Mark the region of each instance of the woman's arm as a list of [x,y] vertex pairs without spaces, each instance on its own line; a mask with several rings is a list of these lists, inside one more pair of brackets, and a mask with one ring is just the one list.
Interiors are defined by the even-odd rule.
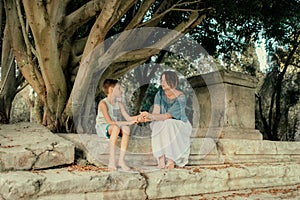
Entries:
[[153,110],[153,112],[151,113],[145,112],[141,112],[141,114],[143,117],[145,122],[152,121],[160,121],[168,119],[170,119],[173,117],[168,113],[160,114],[160,106],[156,104],[155,103]]

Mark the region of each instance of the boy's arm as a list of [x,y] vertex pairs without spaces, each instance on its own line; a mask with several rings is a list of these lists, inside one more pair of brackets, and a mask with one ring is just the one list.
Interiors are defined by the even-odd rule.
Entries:
[[106,103],[104,101],[100,101],[99,106],[100,111],[102,112],[107,124],[115,124],[119,126],[126,125],[130,125],[135,123],[136,122],[132,120],[130,121],[116,121],[112,120],[108,112],[108,109]]
[[137,121],[137,116],[130,116],[127,112],[124,106],[121,102],[119,102],[119,106],[122,114],[126,121]]
[[116,124],[115,121],[112,120],[108,112],[108,108],[105,102],[104,101],[100,101],[98,108],[102,113],[105,119],[107,124]]

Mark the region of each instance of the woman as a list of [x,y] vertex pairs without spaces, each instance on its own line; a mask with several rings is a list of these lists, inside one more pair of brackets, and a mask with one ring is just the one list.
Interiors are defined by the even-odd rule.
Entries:
[[150,125],[152,132],[152,149],[154,157],[158,160],[158,167],[171,169],[177,166],[182,167],[187,164],[190,151],[190,136],[192,131],[192,127],[185,113],[186,101],[186,97],[181,91],[176,88],[178,84],[178,77],[175,72],[169,71],[164,71],[161,76],[161,88],[157,93],[155,97],[153,111],[151,114],[147,112],[141,112],[141,116],[143,116],[144,121],[152,121]]

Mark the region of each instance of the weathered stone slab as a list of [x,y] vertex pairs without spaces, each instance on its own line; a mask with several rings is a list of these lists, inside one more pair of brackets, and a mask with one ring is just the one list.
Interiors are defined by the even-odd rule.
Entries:
[[208,143],[198,139],[194,140],[193,138],[192,149],[191,154],[189,160],[189,165],[204,165],[211,164],[240,163],[263,163],[267,162],[271,163],[278,162],[295,162],[299,161],[300,153],[300,142],[279,142],[263,140],[240,140],[224,139],[220,139],[216,141],[216,147],[210,153],[205,156],[198,153],[194,149],[196,145],[198,149],[202,145]]
[[263,163],[265,164],[254,165],[219,165],[214,167],[212,166],[205,168],[186,170],[182,169],[154,171],[147,173],[148,181],[148,186],[146,190],[149,199],[167,198],[171,198],[183,196],[190,196],[209,193],[214,193],[243,190],[246,189],[252,189],[283,186],[296,185],[300,185],[300,173],[299,169],[300,165],[299,163],[289,163],[277,164]]
[[8,125],[1,125],[0,130],[0,171],[13,170],[24,170],[37,169],[48,168],[61,165],[73,163],[74,161],[74,144],[52,133],[46,128],[41,125],[32,123],[18,123],[20,124]]
[[275,187],[254,188],[241,190],[228,191],[224,192],[214,193],[209,193],[192,196],[180,197],[176,197],[176,200],[197,200],[202,199],[200,200],[217,199],[224,200],[228,199],[233,200],[243,200],[247,199],[264,200],[280,200],[284,199],[293,200],[299,200],[300,194],[300,184],[296,185],[294,185]]
[[146,199],[145,189],[146,185],[146,179],[138,173],[107,172],[97,171],[71,171],[66,168],[62,169],[57,169],[33,172],[19,171],[1,173],[0,180],[0,199],[11,200],[21,199],[25,200],[38,199],[71,199],[75,200],[84,199]]
[[[108,164],[109,154],[109,140],[105,138],[99,136],[95,134],[57,134],[60,136],[74,143],[77,149],[83,153],[82,158],[87,160],[88,162],[97,166],[103,166]],[[131,166],[135,166],[139,167],[144,166],[151,166],[156,165],[156,161],[152,155],[151,146],[151,141],[149,138],[145,138],[141,139],[132,137],[130,140],[127,153],[126,154],[126,159],[127,163]],[[119,138],[117,146],[120,147],[120,140]],[[117,147],[117,156],[120,154],[119,150]]]
[[[298,161],[300,156],[300,142],[278,142],[262,140],[242,140],[222,139],[216,140],[209,138],[191,138],[191,150],[188,165],[212,165],[230,163],[242,163],[289,162]],[[108,150],[103,151],[104,147],[108,147],[109,143],[108,139],[100,138],[94,134],[61,134],[59,135],[75,143],[77,148],[84,152],[84,158],[90,163],[100,166],[106,165],[108,162]],[[139,167],[156,165],[156,160],[153,158],[151,150],[151,139],[147,138],[131,138],[129,143],[126,161],[127,160],[132,166],[139,166]]]
[[[203,195],[219,196],[218,194],[236,195],[239,191],[264,189],[278,187],[276,188],[295,186],[294,188],[300,188],[300,163],[266,163],[260,164],[219,165],[206,167],[199,167],[181,168],[170,170],[151,170],[143,172],[130,173],[122,172],[107,172],[99,170],[83,171],[67,168],[38,171],[18,171],[4,172],[0,173],[0,199],[10,200],[21,199],[44,199],[87,199],[91,200],[96,199],[161,199],[165,198],[170,199]],[[299,192],[292,194],[299,198]],[[247,197],[251,199],[252,195],[256,196],[250,193]]]

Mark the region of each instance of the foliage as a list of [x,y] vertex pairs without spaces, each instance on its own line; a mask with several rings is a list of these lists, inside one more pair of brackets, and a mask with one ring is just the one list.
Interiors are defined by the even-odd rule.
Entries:
[[[100,85],[104,78],[119,78],[128,72],[144,63],[150,63],[154,55],[159,59],[153,63],[163,63],[175,67],[187,77],[195,73],[195,66],[203,69],[211,62],[191,64],[190,60],[196,60],[200,57],[197,51],[188,58],[184,58],[179,55],[169,55],[164,58],[164,53],[159,50],[164,47],[169,46],[176,41],[180,42],[179,38],[169,39],[159,43],[159,35],[150,35],[145,34],[143,40],[137,41],[129,37],[133,46],[145,42],[145,48],[119,55],[127,49],[118,40],[124,31],[138,28],[153,27],[169,28],[187,35],[200,43],[208,53],[216,59],[220,59],[231,69],[230,63],[237,57],[241,55],[249,56],[254,42],[258,41],[261,31],[268,42],[269,52],[278,52],[274,46],[279,44],[287,55],[279,57],[284,65],[278,65],[280,70],[294,63],[293,51],[297,51],[290,46],[297,46],[299,34],[299,1],[295,0],[288,1],[278,0],[273,1],[251,0],[242,1],[222,0],[197,1],[189,0],[172,0],[168,1],[158,0],[102,0],[50,1],[27,1],[5,0],[6,22],[10,35],[15,39],[10,41],[15,59],[21,73],[37,94],[39,101],[43,118],[41,122],[55,132],[70,131],[69,122],[74,121],[79,124],[80,132],[87,132],[91,129],[84,124],[88,121],[92,121],[94,113],[95,95],[98,99],[102,97],[92,92],[98,85],[98,78]],[[240,65],[244,72],[256,74],[256,59],[246,63],[241,58]],[[138,72],[149,82],[155,70],[145,69]],[[114,59],[113,63],[104,67],[105,59]],[[93,60],[88,58],[97,50],[97,55]],[[160,44],[159,48],[153,48],[155,44]],[[279,89],[281,80],[276,82]],[[188,50],[188,46],[181,51]],[[110,51],[109,55],[104,53]]]

